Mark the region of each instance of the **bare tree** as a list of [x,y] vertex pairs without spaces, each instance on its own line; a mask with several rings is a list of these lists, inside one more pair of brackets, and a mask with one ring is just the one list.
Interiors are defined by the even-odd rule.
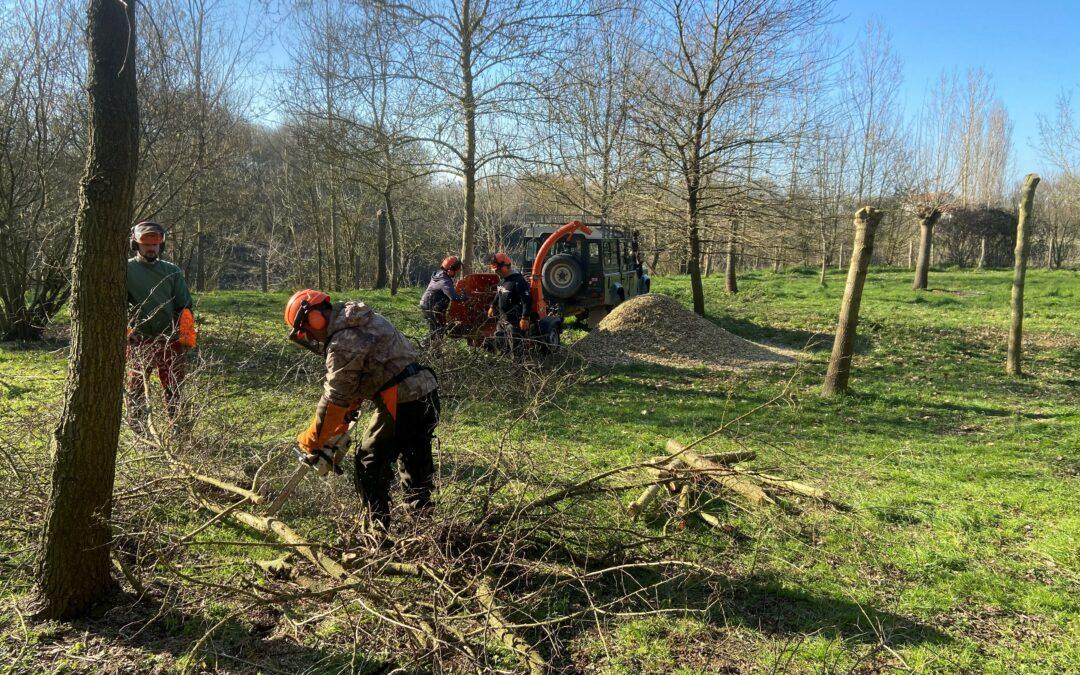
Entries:
[[558,213],[578,213],[608,222],[615,218],[623,224],[635,224],[634,212],[626,207],[637,180],[637,149],[634,144],[631,112],[635,94],[635,79],[642,56],[635,33],[644,13],[638,3],[633,2],[626,6],[600,13],[595,21],[585,22],[572,38],[573,48],[564,61],[558,63],[552,90],[544,100],[547,118],[535,128],[545,152],[543,166],[532,178],[542,192],[551,193]]
[[81,70],[76,64],[73,27],[64,15],[70,9],[65,4],[17,3],[8,16],[0,20],[0,339],[40,340],[47,325],[67,300],[70,289],[68,264],[72,247],[71,214],[76,204],[78,166],[84,155],[78,139],[83,113],[74,102]]
[[390,3],[409,30],[410,53],[400,73],[424,85],[431,112],[422,128],[429,132],[414,134],[414,138],[434,148],[437,168],[461,179],[464,200],[461,239],[461,260],[466,271],[473,266],[477,218],[477,186],[493,164],[508,158],[526,158],[530,135],[520,130],[529,108],[538,104],[551,59],[561,52],[556,48],[567,28],[584,15],[577,0],[536,3],[525,0],[424,0],[416,3]]
[[804,38],[815,31],[823,17],[824,4],[816,2],[765,2],[746,0],[677,0],[670,5],[657,3],[650,6],[649,50],[653,60],[641,77],[641,103],[638,120],[639,138],[651,162],[657,165],[654,176],[667,175],[660,167],[670,166],[677,175],[675,182],[656,182],[653,188],[670,196],[680,208],[688,244],[686,268],[690,276],[694,311],[704,315],[705,300],[701,278],[702,230],[711,214],[738,201],[744,195],[735,176],[746,164],[749,148],[779,141],[784,137],[774,128],[764,124],[746,125],[746,113],[753,106],[789,87],[805,64],[801,58]]
[[139,132],[135,68],[136,56],[135,5],[114,0],[90,0],[87,12],[89,139],[86,168],[80,187],[80,201],[77,218],[72,297],[73,328],[66,393],[60,421],[55,433],[52,487],[37,567],[37,617],[66,618],[83,614],[114,587],[110,572],[110,517],[120,419],[124,356],[123,334],[127,318],[126,275],[127,240],[137,171]]

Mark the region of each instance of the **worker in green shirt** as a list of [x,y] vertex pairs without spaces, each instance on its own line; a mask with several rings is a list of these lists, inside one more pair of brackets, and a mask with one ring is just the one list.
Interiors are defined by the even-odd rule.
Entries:
[[185,375],[185,353],[197,343],[191,298],[182,270],[175,264],[159,259],[165,240],[165,228],[156,222],[143,221],[132,227],[130,246],[134,255],[127,262],[127,286],[129,309],[128,347],[127,351],[128,371],[126,390],[129,423],[139,431],[149,415],[149,403],[146,396],[145,375],[151,369],[155,369],[162,386],[169,420],[174,422],[179,415],[181,388]]

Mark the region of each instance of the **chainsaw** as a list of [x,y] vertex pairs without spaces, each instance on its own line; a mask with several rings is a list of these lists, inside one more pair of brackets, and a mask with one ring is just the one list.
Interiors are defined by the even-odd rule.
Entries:
[[356,423],[354,419],[345,431],[331,438],[324,446],[313,453],[306,453],[294,447],[299,465],[273,500],[266,512],[266,517],[273,517],[280,509],[299,483],[313,470],[317,476],[326,476],[331,470],[340,476],[343,472],[339,464],[348,452],[353,428]]

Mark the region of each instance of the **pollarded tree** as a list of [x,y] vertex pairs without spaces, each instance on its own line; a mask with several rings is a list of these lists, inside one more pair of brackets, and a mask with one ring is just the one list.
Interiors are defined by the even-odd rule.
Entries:
[[127,321],[126,266],[128,235],[137,172],[139,133],[136,75],[135,3],[122,3],[117,0],[89,0],[87,29],[89,58],[87,85],[89,106],[87,162],[81,185],[76,227],[71,310],[73,327],[63,411],[54,436],[52,483],[36,570],[36,615],[43,618],[67,618],[81,615],[115,587],[110,573],[111,511],[124,370],[124,329]]

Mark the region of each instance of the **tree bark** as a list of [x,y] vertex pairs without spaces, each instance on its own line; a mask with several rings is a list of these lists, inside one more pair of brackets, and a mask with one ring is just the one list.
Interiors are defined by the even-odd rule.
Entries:
[[1024,288],[1029,247],[1028,242],[1028,228],[1032,210],[1034,194],[1041,177],[1033,173],[1025,177],[1020,199],[1014,265],[1014,277],[1011,298],[1011,323],[1008,344],[1006,371],[1009,375],[1020,376],[1021,370],[1022,329],[1024,306]]
[[734,294],[738,292],[736,273],[736,243],[738,228],[738,221],[733,218],[730,224],[729,237],[727,245],[727,260],[725,274],[725,289],[727,293]]
[[384,198],[385,214],[388,227],[391,246],[390,257],[391,255],[390,268],[390,289],[391,295],[396,295],[400,281],[401,242],[396,221],[393,210],[392,202],[389,194],[385,194]]
[[863,207],[855,215],[855,235],[847,280],[841,306],[837,330],[822,393],[829,396],[847,391],[862,293],[873,250],[875,231],[884,213],[871,207]]
[[985,235],[980,238],[980,252],[978,261],[977,265],[978,269],[985,269],[986,257],[987,238]]
[[373,289],[382,289],[386,287],[387,283],[387,227],[385,211],[381,209],[376,213],[377,229],[376,243],[377,251],[377,265],[376,276]]
[[474,19],[471,10],[471,0],[462,0],[460,18],[462,30],[461,41],[460,64],[462,76],[462,107],[465,129],[462,162],[464,189],[464,213],[461,248],[462,274],[470,273],[474,264],[473,255],[475,236],[476,214],[476,102],[474,93],[472,52]]
[[696,208],[696,199],[690,217],[689,246],[689,253],[687,261],[687,270],[690,277],[694,312],[700,316],[704,316],[705,311],[704,294],[700,265],[701,249],[698,228]]
[[926,290],[928,282],[928,272],[930,265],[931,250],[933,233],[933,228],[940,216],[939,209],[922,209],[919,214],[920,230],[920,242],[914,281],[912,290]]
[[128,236],[138,162],[139,128],[136,77],[135,3],[122,4],[113,0],[90,0],[87,11],[89,141],[76,222],[71,310],[72,336],[63,411],[53,439],[52,487],[36,566],[35,617],[60,620],[82,615],[116,588],[110,570],[111,511],[124,370],[124,329],[127,318],[126,266]]
[[913,240],[909,239],[908,254],[907,261],[907,268],[912,270],[913,266]]

